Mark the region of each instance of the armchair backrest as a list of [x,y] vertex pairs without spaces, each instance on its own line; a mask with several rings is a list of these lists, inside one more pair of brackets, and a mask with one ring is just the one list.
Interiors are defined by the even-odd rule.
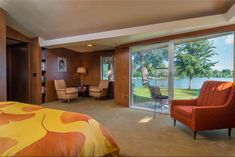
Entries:
[[198,99],[197,97],[197,101],[196,105],[201,106],[224,106],[227,101],[232,91],[233,83],[233,82],[214,81],[213,81],[205,81],[202,87]]
[[61,89],[66,89],[66,84],[64,80],[54,80],[55,88],[56,90]]
[[101,89],[106,88],[108,88],[109,84],[109,81],[107,80],[100,80],[99,85],[100,90]]

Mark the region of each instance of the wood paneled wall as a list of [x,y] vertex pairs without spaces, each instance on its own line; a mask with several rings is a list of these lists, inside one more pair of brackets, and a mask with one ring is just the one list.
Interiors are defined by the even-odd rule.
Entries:
[[[101,67],[100,60],[101,56],[111,56],[115,54],[114,50],[109,50],[111,51],[101,51],[97,52],[81,53],[81,62],[80,66],[87,68],[88,72],[88,73],[85,77],[85,84],[90,84],[88,85],[96,86],[99,84],[101,77]],[[113,98],[114,96],[115,81],[111,81],[109,85],[109,89],[108,94],[109,97]]]
[[6,101],[7,99],[7,76],[6,57],[6,15],[5,11],[0,8],[0,101]]
[[115,53],[115,67],[116,71],[115,82],[115,103],[118,105],[128,107],[129,105],[129,73],[130,75],[129,68],[130,59],[129,56],[129,48],[116,48]]
[[[64,79],[66,82],[67,86],[72,86],[79,85],[79,76],[76,72],[78,65],[79,67],[80,59],[80,54],[71,50],[66,49],[62,48],[58,48],[56,49],[47,49],[46,63],[47,67],[46,74],[47,79],[46,86],[46,102],[49,102],[58,100],[56,94],[56,93],[54,85],[54,80],[59,79]],[[67,72],[58,72],[57,61],[58,57],[62,57],[67,59]]]
[[92,86],[97,86],[99,84],[100,80],[101,71],[100,64],[100,57],[103,56],[110,56],[114,55],[114,51],[101,51],[99,52],[93,52],[85,53],[81,53],[81,62],[80,66],[87,68],[88,72],[87,76],[85,76],[85,84],[94,85]]

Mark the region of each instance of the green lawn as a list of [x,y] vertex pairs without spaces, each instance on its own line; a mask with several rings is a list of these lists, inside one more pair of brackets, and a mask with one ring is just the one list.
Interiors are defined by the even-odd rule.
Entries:
[[[150,101],[152,100],[150,96],[149,89],[146,87],[135,87],[134,90],[134,96],[133,98],[135,103],[139,103],[143,102]],[[174,89],[174,99],[189,99],[197,97],[199,92],[199,89],[192,89],[190,90],[186,89]],[[168,95],[167,93],[167,89],[162,88],[161,91],[163,95]]]

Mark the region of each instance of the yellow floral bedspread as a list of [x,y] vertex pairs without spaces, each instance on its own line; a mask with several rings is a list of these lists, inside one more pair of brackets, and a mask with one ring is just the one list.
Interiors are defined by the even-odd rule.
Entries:
[[119,150],[118,146],[113,139],[107,130],[98,123],[98,122],[87,115],[78,113],[68,112],[60,110],[50,109],[39,106],[15,102],[0,102],[0,156],[106,156],[104,155],[118,156]]

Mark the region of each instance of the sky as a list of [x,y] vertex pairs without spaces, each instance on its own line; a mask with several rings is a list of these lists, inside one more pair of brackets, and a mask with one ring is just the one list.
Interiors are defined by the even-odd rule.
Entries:
[[233,40],[234,39],[233,34],[228,35],[214,38],[208,40],[213,41],[215,48],[216,46],[215,53],[218,54],[214,56],[210,59],[214,62],[219,61],[215,66],[213,69],[219,70],[228,69],[233,70],[233,53],[234,49]]
[[[224,69],[228,69],[233,70],[233,64],[234,56],[233,58],[234,44],[233,46],[234,35],[232,32],[231,34],[225,35],[222,36],[209,39],[209,41],[212,41],[214,46],[216,47],[214,50],[214,52],[218,55],[214,55],[211,59],[212,62],[219,62],[211,69],[215,70],[219,70],[220,71]],[[139,48],[147,48],[145,47],[147,46],[142,46]],[[166,60],[165,64],[168,65],[168,63]],[[160,44],[155,44],[152,46],[158,45]],[[149,48],[149,44],[147,47],[148,48]],[[133,53],[133,50],[132,51]]]

